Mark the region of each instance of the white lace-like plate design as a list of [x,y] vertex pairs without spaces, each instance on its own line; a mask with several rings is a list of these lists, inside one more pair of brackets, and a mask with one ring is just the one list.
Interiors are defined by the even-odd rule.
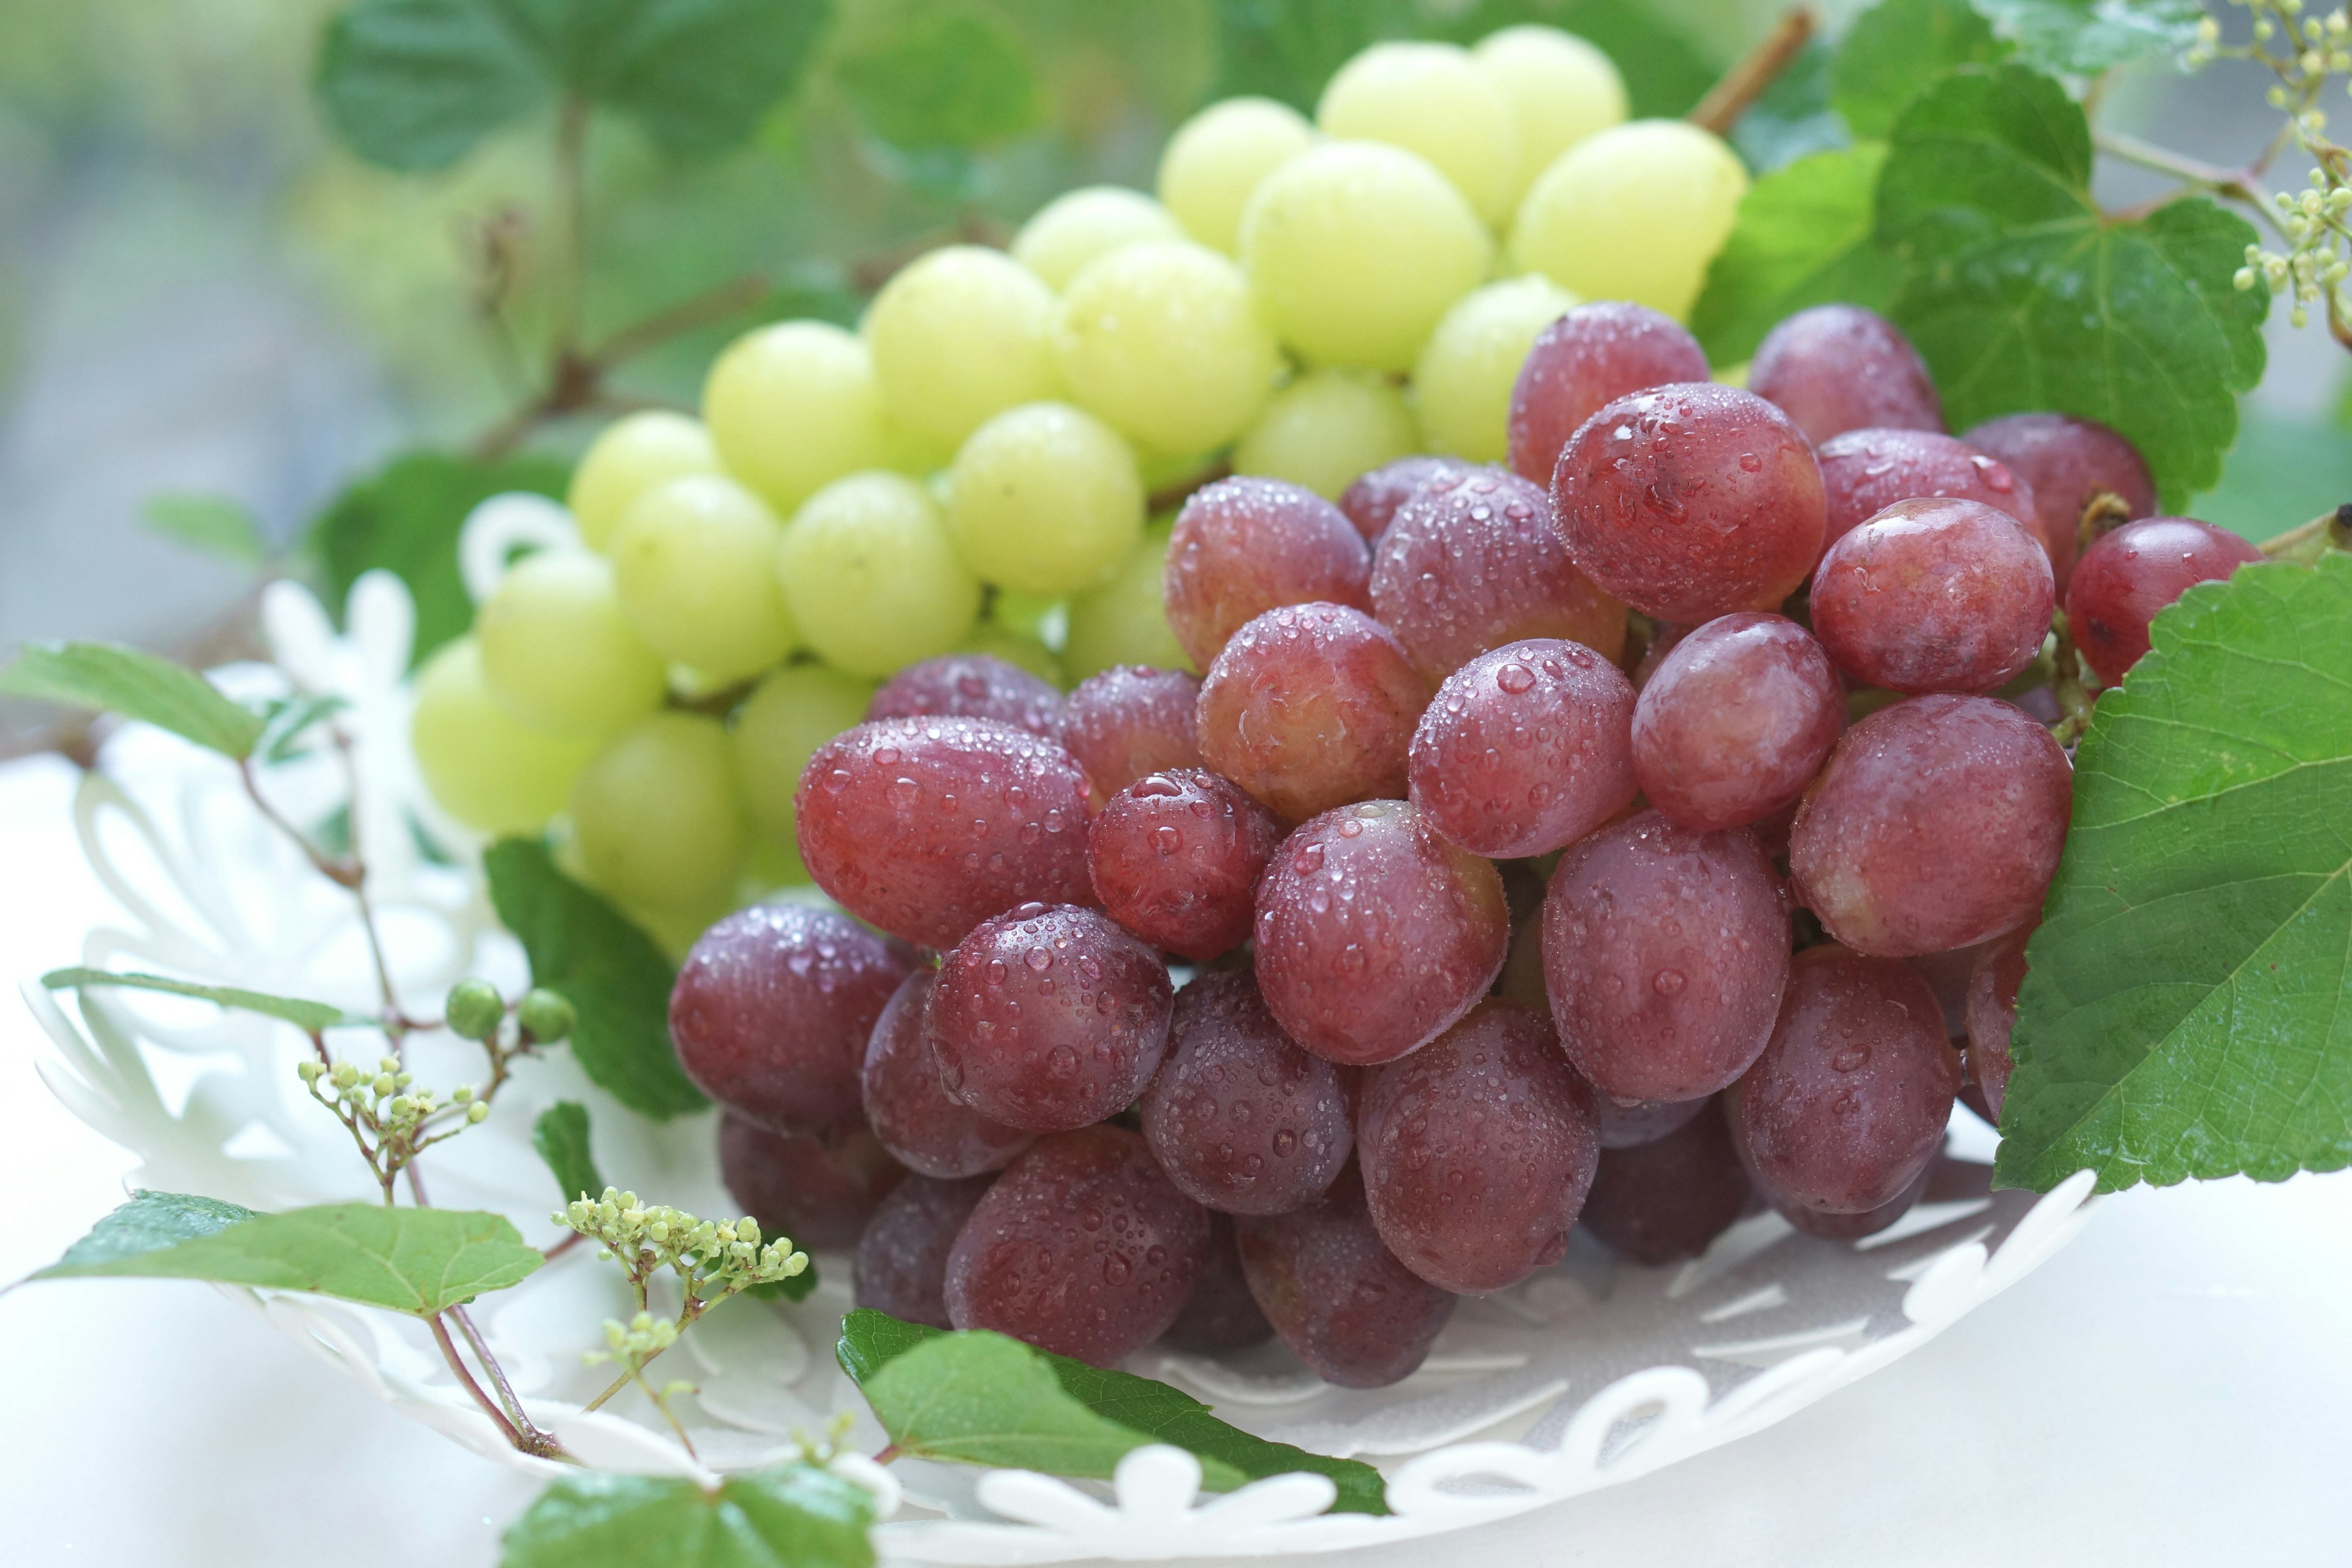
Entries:
[[[1739,1222],[1696,1261],[1659,1270],[1621,1264],[1579,1235],[1563,1263],[1506,1292],[1463,1302],[1423,1370],[1386,1390],[1327,1386],[1276,1344],[1222,1362],[1144,1351],[1129,1366],[1192,1391],[1245,1429],[1319,1452],[1376,1460],[1388,1476],[1389,1515],[1326,1514],[1331,1482],[1297,1474],[1203,1498],[1193,1458],[1167,1446],[1136,1450],[1108,1485],[903,1459],[888,1470],[851,1456],[836,1468],[877,1492],[884,1554],[910,1563],[1014,1564],[1332,1551],[1454,1531],[1632,1478],[1760,1429],[1907,1352],[2041,1263],[2084,1223],[2089,1172],[2043,1196],[1988,1191],[1986,1166],[1947,1157],[1924,1203],[1895,1228],[1853,1246],[1805,1238],[1769,1213]],[[352,901],[257,817],[226,763],[135,726],[117,735],[78,797],[75,823],[92,870],[121,905],[122,922],[89,932],[83,959],[337,1003],[360,1011],[380,1005]],[[701,1458],[688,1457],[635,1394],[591,1415],[578,1407],[604,1380],[580,1359],[630,1307],[619,1272],[575,1247],[517,1289],[482,1298],[474,1314],[532,1415],[587,1463],[620,1471],[698,1476],[769,1462],[847,1413],[853,1446],[875,1451],[887,1440],[830,1351],[849,1293],[847,1257],[820,1255],[821,1286],[799,1306],[732,1305],[690,1329],[676,1352],[700,1391],[676,1402]],[[343,1131],[306,1099],[292,1070],[308,1042],[288,1025],[121,989],[58,998],[29,984],[24,994],[57,1048],[39,1068],[60,1100],[97,1131],[142,1155],[136,1184],[275,1208],[374,1196]],[[220,673],[239,695],[299,689],[344,697],[362,807],[351,816],[400,994],[426,1012],[457,977],[484,973],[512,992],[528,978],[520,952],[489,916],[472,837],[432,807],[405,746],[413,605],[398,580],[373,573],[352,590],[345,637],[300,587],[272,586],[262,619],[277,664]],[[559,1098],[591,1107],[598,1163],[614,1180],[698,1213],[728,1214],[708,1114],[656,1126],[608,1100],[561,1050],[522,1066],[486,1121],[427,1161],[435,1202],[507,1213],[535,1243],[552,1244],[555,1188],[529,1143],[532,1119]],[[228,1292],[400,1411],[488,1457],[542,1475],[562,1468],[513,1452],[454,1383],[417,1323],[308,1297],[236,1289]],[[323,822],[349,798],[341,766],[331,754],[269,770],[265,787],[294,821]],[[411,1040],[418,1082],[442,1089],[479,1078],[478,1047],[430,1034]],[[516,515],[492,526],[560,549],[562,519]],[[504,551],[477,537],[467,572],[478,595],[495,580]],[[375,1040],[357,1030],[329,1037],[337,1051],[372,1059]]]

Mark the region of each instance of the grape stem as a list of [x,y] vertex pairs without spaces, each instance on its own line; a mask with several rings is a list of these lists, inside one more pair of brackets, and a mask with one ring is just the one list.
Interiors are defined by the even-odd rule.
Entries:
[[2324,514],[2276,536],[2259,546],[2265,557],[2312,564],[2330,550],[2352,550],[2352,503],[2345,503]]
[[[2096,150],[2137,166],[2177,177],[2190,185],[2250,206],[2272,230],[2284,237],[2264,191],[2259,184],[2258,165],[2233,170],[2193,159],[2125,133],[2100,130],[2093,134]],[[2179,192],[2168,192],[2136,206],[2108,216],[2123,221],[2137,217],[2179,197]],[[2265,165],[2275,153],[2275,149],[2266,151],[2262,161]]]
[[1725,136],[1806,47],[1816,30],[1816,20],[1809,10],[1798,5],[1784,12],[1770,34],[1738,61],[1714,85],[1686,117],[1690,122],[1718,136]]

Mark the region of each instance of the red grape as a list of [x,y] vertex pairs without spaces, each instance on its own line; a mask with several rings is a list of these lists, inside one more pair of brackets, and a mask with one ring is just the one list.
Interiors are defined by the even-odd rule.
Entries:
[[1230,781],[1199,768],[1185,768],[1148,774],[1113,795],[1090,829],[1089,859],[1096,891],[1110,916],[1156,947],[1203,963],[1247,941],[1254,918],[1254,889],[1283,834],[1273,815]]
[[1139,1100],[1141,1130],[1168,1177],[1189,1197],[1213,1209],[1232,1214],[1276,1214],[1298,1207],[1325,1191],[1346,1163],[1353,1142],[1346,1071],[1308,1054],[1286,1034],[1269,1013],[1250,972],[1203,973],[1177,994],[1166,1058]]
[[1363,537],[1340,509],[1303,487],[1271,479],[1233,477],[1204,486],[1188,498],[1174,523],[1163,570],[1163,605],[1170,628],[1197,668],[1207,669],[1238,628],[1276,606],[1320,602],[1367,608],[1370,557]]
[[1818,456],[1828,505],[1823,547],[1899,501],[1934,498],[1972,500],[2006,511],[2026,528],[2054,558],[2054,543],[2044,536],[2032,488],[2001,463],[1946,435],[1925,430],[1869,428],[1851,431],[1822,444]]
[[992,720],[1011,724],[1048,739],[1055,738],[1065,704],[1061,692],[1040,678],[989,653],[959,653],[918,662],[900,669],[874,694],[865,716],[867,721],[941,716]]
[[1510,928],[1502,881],[1491,862],[1457,849],[1430,832],[1418,809],[1402,801],[1374,801],[1334,810],[1304,824],[1280,847],[1261,880],[1256,896],[1255,973],[1267,1006],[1293,1038],[1315,1055],[1349,1066],[1391,1061],[1426,1044],[1466,1013],[1496,980],[1507,954]]
[[717,1137],[721,1179],[733,1199],[762,1226],[770,1240],[787,1237],[796,1247],[833,1249],[855,1247],[879,1204],[908,1174],[870,1133],[860,1130],[826,1142],[802,1135],[779,1135],[740,1116],[723,1114]]
[[1628,301],[1603,301],[1575,307],[1538,333],[1523,363],[1513,391],[1508,417],[1509,465],[1523,477],[1538,484],[1549,484],[1560,454],[1579,427],[1603,405],[1631,394],[1670,384],[1706,381],[1710,369],[1703,349],[1685,329],[1660,312]]
[[2099,537],[2082,556],[2070,582],[2066,602],[2068,624],[2076,647],[2105,685],[2116,686],[2150,647],[2149,627],[2157,616],[2197,583],[2226,579],[2241,565],[2263,559],[2258,548],[2240,536],[2196,520],[2165,517],[2128,522]]
[[1631,723],[1632,764],[1640,787],[1651,805],[1679,826],[1706,832],[1754,822],[1794,803],[1822,766],[1843,725],[1846,703],[1841,684],[1823,648],[1796,623],[1777,615],[1747,612],[1718,617],[1676,639],[1643,685]]
[[1675,647],[1696,628],[1662,622],[1654,624],[1654,628],[1629,676],[1637,691],[1645,689],[1649,681]]
[[1834,938],[1859,952],[1894,957],[1946,951],[1994,937],[2034,919],[2063,848],[2071,805],[2071,766],[2051,732],[2009,704],[1982,697],[1927,696],[1899,701],[1871,714],[1845,732],[1793,824],[1790,855],[1793,889]]
[[1965,1043],[1967,1032],[1965,1019],[1968,988],[1979,959],[1992,943],[1979,943],[1934,953],[1906,956],[1905,962],[1924,978],[1937,996],[1948,1037],[1958,1047]]
[[830,910],[782,903],[740,910],[714,924],[691,948],[670,995],[667,1024],[682,1068],[705,1092],[733,1110],[776,1131],[828,1137],[865,1126],[857,1073],[876,1018],[915,962],[911,952]]
[[1824,553],[1813,577],[1810,603],[1813,633],[1836,666],[1873,686],[1910,694],[1936,691],[1981,692],[1999,687],[2033,663],[2048,633],[2056,598],[2049,556],[2038,540],[2007,512],[1970,500],[1923,499],[1895,503],[1835,540]]
[[1370,797],[1402,795],[1405,791],[1407,753],[1414,726],[1428,699],[1428,686],[1393,634],[1360,610],[1319,602],[1269,610],[1240,629],[1215,659],[1204,681],[1198,711],[1201,751],[1210,768],[1234,781],[1286,821],[1297,821],[1337,805]]
[[1087,773],[1096,805],[1139,778],[1166,769],[1201,766],[1197,723],[1200,680],[1189,672],[1117,665],[1088,679],[1068,695],[1055,737]]
[[1480,653],[1525,638],[1563,638],[1584,644],[1613,661],[1623,649],[1624,607],[1600,592],[1570,561],[1564,543],[1551,524],[1549,499],[1542,488],[1505,470],[1485,468],[1460,479],[1425,487],[1399,510],[1375,552],[1370,593],[1376,616],[1395,633],[1425,676],[1438,681]]
[[1070,906],[1024,905],[979,925],[946,956],[927,1010],[924,1030],[950,1096],[994,1121],[1036,1133],[1087,1127],[1129,1105],[1158,1067],[1165,1048],[1172,1000],[1170,977],[1159,954],[1099,912]]
[[1654,1267],[1701,1255],[1711,1241],[1738,1219],[1753,1192],[1738,1157],[1728,1125],[1712,1100],[1702,1100],[1702,1113],[1660,1137],[1636,1145],[1604,1149],[1580,1220],[1588,1232],[1633,1261]]
[[1764,1048],[1788,970],[1790,936],[1777,878],[1751,835],[1741,829],[1703,834],[1679,827],[1650,809],[1605,828],[1569,848],[1553,873],[1543,912],[1547,985],[1561,1042],[1570,1059],[1601,1092],[1625,1100],[1686,1100],[1711,1094],[1737,1079]]
[[1832,1214],[1857,1214],[1882,1207],[1902,1194],[1939,1152],[1960,1081],[1958,1058],[1946,1038],[1935,996],[1920,975],[1900,962],[1866,956],[1832,944],[1808,949],[1794,960],[1770,1043],[1741,1079],[1729,1102],[1742,1159],[1756,1183],[1779,1203]]
[[2121,499],[2130,520],[2153,515],[2158,498],[2152,478],[2138,450],[2122,435],[2096,422],[2054,413],[2026,413],[2000,417],[1978,426],[1962,435],[1963,442],[2000,461],[2032,490],[2042,537],[2051,545],[2053,567],[2060,592],[2064,592],[2076,557],[2081,517],[2093,500],[2103,491]]
[[1087,779],[1076,763],[1058,745],[1012,726],[982,719],[925,718],[864,723],[820,747],[804,772],[795,798],[798,848],[814,880],[853,915],[924,947],[949,948],[982,920],[1024,901],[1083,902],[1092,898],[1086,863]]
[[1850,304],[1827,304],[1801,310],[1781,321],[1767,334],[1753,356],[1748,381],[1749,390],[1780,406],[1816,446],[1843,432],[1864,427],[1896,427],[1944,432],[1943,408],[1926,364],[1909,341],[1889,321],[1871,310]]
[[1668,1136],[1698,1116],[1712,1103],[1712,1097],[1700,1097],[1685,1100],[1621,1100],[1608,1095],[1596,1093],[1595,1100],[1601,1146],[1605,1150],[1634,1147]]
[[1408,1270],[1382,1243],[1370,1215],[1361,1181],[1350,1168],[1314,1204],[1283,1215],[1243,1217],[1235,1226],[1244,1271],[1254,1297],[1282,1341],[1324,1380],[1342,1386],[1366,1388],[1392,1384],[1420,1366],[1454,1310],[1456,1298]]
[[857,1244],[854,1276],[856,1305],[883,1311],[898,1319],[945,1330],[952,1329],[943,1295],[949,1251],[975,1206],[992,1183],[989,1176],[940,1181],[918,1174],[904,1180],[879,1206]]
[[948,1095],[926,1035],[926,1016],[938,975],[920,968],[906,977],[877,1021],[865,1054],[861,1079],[865,1110],[875,1134],[894,1157],[922,1175],[944,1179],[974,1175],[1002,1168],[1033,1142],[1034,1134],[990,1121]]
[[1206,1260],[1210,1238],[1209,1215],[1170,1184],[1140,1137],[1120,1128],[1096,1125],[1044,1138],[1001,1175],[975,1208],[949,1253],[944,1294],[950,1320],[958,1330],[989,1329],[1098,1366],[1111,1365],[1167,1331],[1192,1295]]
[[1771,1206],[1801,1233],[1831,1241],[1852,1241],[1884,1231],[1898,1221],[1925,1195],[1934,1173],[1935,1163],[1932,1159],[1910,1185],[1891,1201],[1877,1207],[1853,1214],[1832,1214],[1783,1202],[1773,1202]]
[[1779,409],[1752,394],[1711,383],[1664,385],[1609,403],[1579,429],[1562,452],[1551,482],[1555,511],[1572,560],[1601,589],[1656,618],[1691,625],[1739,610],[1775,608],[1806,579],[1822,546],[1824,510],[1822,473],[1808,441]]
[[1548,1019],[1507,1002],[1488,999],[1424,1048],[1367,1073],[1361,1092],[1360,1162],[1367,1200],[1381,1237],[1408,1268],[1442,1289],[1463,1294],[1482,1294],[1507,1288],[1562,1257],[1601,1153],[1591,1090],[1562,1057]]
[[2016,1016],[2018,993],[2027,970],[2026,951],[2031,931],[2020,931],[1985,947],[1969,979],[1965,1009],[1968,1073],[1980,1093],[1990,1121],[1998,1125],[2013,1062],[2010,1045]]
[[1635,706],[1634,689],[1620,670],[1591,649],[1570,641],[1533,640],[1511,644],[1472,659],[1447,677],[1420,719],[1409,755],[1410,796],[1432,831],[1475,853],[1498,858],[1546,854],[1583,837],[1630,805],[1637,791],[1631,754],[1630,729]]
[[1212,1211],[1210,1247],[1193,1294],[1160,1342],[1171,1349],[1192,1354],[1219,1354],[1256,1345],[1273,1337],[1274,1331],[1252,1295],[1242,1268],[1234,1224],[1230,1216]]
[[1397,458],[1360,477],[1341,494],[1337,504],[1370,545],[1376,546],[1398,509],[1422,489],[1436,481],[1458,479],[1477,471],[1476,466],[1460,458],[1433,455],[1416,455]]

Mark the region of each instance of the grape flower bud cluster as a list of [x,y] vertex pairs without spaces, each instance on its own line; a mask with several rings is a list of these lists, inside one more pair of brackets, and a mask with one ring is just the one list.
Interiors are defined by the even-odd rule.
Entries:
[[749,1215],[731,1222],[705,1220],[669,1205],[644,1205],[635,1194],[608,1186],[599,1199],[578,1199],[552,1216],[553,1221],[600,1245],[600,1258],[619,1261],[641,1292],[647,1279],[665,1268],[675,1271],[686,1284],[688,1310],[681,1321],[689,1322],[706,1306],[747,1287],[786,1280],[805,1271],[810,1259],[785,1237],[763,1243],[759,1223]]

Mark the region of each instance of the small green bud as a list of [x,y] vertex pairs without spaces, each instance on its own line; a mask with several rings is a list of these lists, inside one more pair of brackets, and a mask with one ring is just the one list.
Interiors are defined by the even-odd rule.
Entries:
[[341,1089],[350,1089],[359,1082],[359,1070],[354,1064],[344,1062],[336,1065],[332,1070],[331,1079],[335,1086]]
[[548,1043],[568,1038],[576,1025],[576,1013],[572,1004],[560,994],[544,988],[532,988],[520,1004],[518,1017],[522,1029],[536,1042]]
[[451,987],[445,1003],[445,1016],[447,1027],[461,1037],[478,1041],[488,1040],[497,1033],[506,1010],[503,997],[488,981],[470,977]]
[[487,1103],[475,1101],[468,1106],[466,1114],[466,1120],[468,1124],[478,1124],[487,1119],[489,1109]]
[[314,1083],[322,1070],[320,1064],[315,1061],[306,1060],[298,1064],[297,1070],[298,1076],[305,1085]]
[[371,1087],[375,1097],[380,1100],[394,1094],[395,1088],[393,1076],[389,1074],[380,1074],[373,1081]]

